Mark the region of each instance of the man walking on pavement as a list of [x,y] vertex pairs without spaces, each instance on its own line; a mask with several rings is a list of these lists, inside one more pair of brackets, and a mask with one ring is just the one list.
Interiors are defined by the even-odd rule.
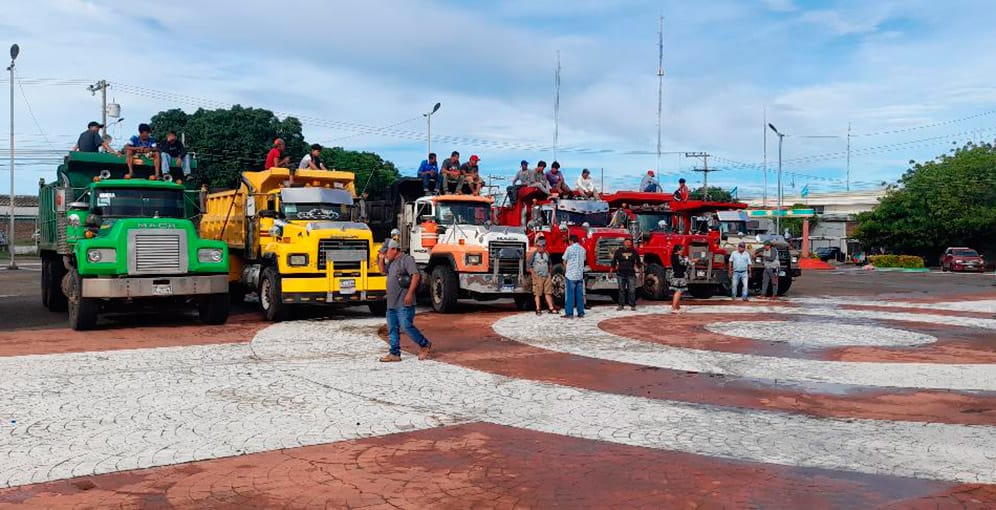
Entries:
[[387,242],[388,247],[386,255],[387,275],[387,310],[386,314],[390,347],[390,353],[378,360],[382,362],[401,362],[399,329],[403,329],[406,335],[420,347],[418,359],[423,360],[428,358],[433,344],[414,326],[415,306],[415,295],[419,282],[419,273],[414,259],[409,255],[401,253],[399,243],[393,239]]
[[738,283],[742,289],[741,294],[743,302],[748,300],[748,276],[752,265],[751,254],[746,251],[746,246],[744,242],[740,242],[736,251],[732,254],[730,259],[731,295],[731,300],[736,300]]
[[624,305],[629,305],[632,311],[636,311],[636,272],[637,268],[642,268],[643,265],[637,252],[633,247],[633,242],[629,237],[623,240],[623,247],[616,250],[612,260],[612,272],[616,273],[616,277],[619,288],[617,311],[623,310]]
[[386,273],[386,262],[387,264],[386,255],[391,240],[392,240],[400,244],[400,229],[395,228],[390,231],[390,238],[383,242],[378,252],[377,264],[382,274]]
[[762,260],[764,267],[761,296],[767,296],[769,285],[770,283],[772,290],[770,300],[777,300],[779,278],[778,275],[780,268],[778,253],[778,249],[772,245],[771,240],[765,240]]
[[553,301],[553,286],[549,253],[546,250],[546,240],[541,238],[536,243],[536,250],[530,256],[527,263],[527,269],[531,276],[532,286],[535,302],[535,308],[537,316],[542,314],[542,305],[541,300],[544,295],[548,309],[548,313],[555,314],[558,312],[555,307]]
[[586,256],[586,251],[579,243],[578,235],[570,235],[569,240],[570,245],[565,251],[563,258],[565,266],[565,314],[561,317],[569,319],[574,317],[583,318],[585,314],[584,305],[584,268]]

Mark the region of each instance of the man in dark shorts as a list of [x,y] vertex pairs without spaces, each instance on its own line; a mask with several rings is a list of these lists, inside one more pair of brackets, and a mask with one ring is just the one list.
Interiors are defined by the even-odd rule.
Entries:
[[681,293],[687,291],[687,283],[686,274],[688,263],[687,257],[682,255],[683,245],[674,245],[671,258],[672,272],[670,283],[670,288],[674,294],[672,300],[672,313],[676,314],[681,313],[680,306]]

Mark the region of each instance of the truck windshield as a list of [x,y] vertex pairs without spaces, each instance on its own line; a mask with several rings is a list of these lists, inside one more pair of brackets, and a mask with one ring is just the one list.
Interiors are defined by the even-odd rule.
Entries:
[[590,227],[606,227],[610,221],[610,216],[609,212],[600,212],[582,213],[566,211],[561,209],[557,211],[558,221],[565,221],[570,225],[581,225],[587,222]]
[[174,190],[130,188],[106,189],[103,188],[96,190],[96,206],[101,209],[101,215],[106,218],[111,217],[123,218],[136,217],[186,218],[182,191]]
[[489,203],[453,203],[441,201],[437,203],[436,212],[437,216],[436,220],[442,225],[458,224],[469,225],[483,225],[491,220],[491,208]]
[[648,232],[662,230],[659,226],[660,222],[664,221],[668,228],[667,230],[671,230],[672,220],[672,213],[654,213],[638,212],[636,216],[640,232]]
[[719,226],[721,234],[726,235],[747,234],[747,223],[743,221],[720,221]]
[[347,220],[350,218],[350,206],[341,204],[325,203],[288,203],[284,202],[281,206],[284,217],[289,220],[338,220],[342,219]]

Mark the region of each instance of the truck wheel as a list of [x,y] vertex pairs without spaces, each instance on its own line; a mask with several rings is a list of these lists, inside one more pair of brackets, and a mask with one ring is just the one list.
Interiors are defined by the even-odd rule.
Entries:
[[515,295],[514,298],[515,305],[517,310],[531,310],[534,305],[534,301],[533,296],[529,295]]
[[664,267],[656,263],[651,263],[646,266],[642,290],[644,295],[647,299],[659,301],[665,299],[668,287],[667,277],[667,273]]
[[51,312],[64,312],[67,310],[68,302],[62,288],[62,281],[65,275],[66,271],[60,258],[55,258],[47,257],[42,263],[42,269],[43,303]]
[[198,306],[199,317],[204,324],[213,325],[220,325],[226,323],[230,310],[230,296],[226,293],[221,293],[217,294],[211,294],[200,298]]
[[43,257],[41,265],[41,290],[42,304],[45,308],[49,308],[50,304],[50,285],[51,281],[50,268],[50,264],[47,257]]
[[275,322],[283,320],[286,315],[286,305],[283,304],[280,286],[280,277],[272,267],[264,270],[260,278],[259,301],[264,317],[268,321]]
[[441,265],[433,269],[431,277],[430,292],[433,307],[436,312],[447,313],[453,311],[457,301],[459,289],[457,275],[449,266]]
[[238,282],[230,282],[228,295],[231,304],[240,305],[245,302],[246,293],[246,289],[244,285]]
[[788,292],[791,287],[793,279],[791,276],[786,276],[782,277],[779,277],[778,286],[778,290],[777,295],[782,296]]
[[714,285],[688,285],[689,294],[693,297],[699,299],[708,299],[714,296],[716,290]]
[[81,297],[82,287],[82,280],[79,274],[75,270],[68,275],[71,291],[68,303],[70,328],[79,331],[92,329],[96,326],[99,308],[99,301],[92,298],[85,298]]
[[563,264],[555,264],[552,269],[551,275],[553,290],[553,298],[555,305],[562,307],[565,303],[566,287],[566,283],[565,268]]
[[368,307],[371,315],[378,317],[382,317],[386,316],[387,305],[386,300],[374,301],[368,303]]

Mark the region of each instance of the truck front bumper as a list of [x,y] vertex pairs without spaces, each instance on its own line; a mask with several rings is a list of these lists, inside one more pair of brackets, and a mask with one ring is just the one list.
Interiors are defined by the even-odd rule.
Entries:
[[365,279],[362,275],[342,275],[331,277],[327,274],[315,274],[307,276],[296,276],[286,275],[281,278],[281,295],[283,303],[342,304],[361,304],[373,301],[379,301],[384,299],[386,294],[386,276],[368,274]]
[[99,278],[83,278],[82,283],[82,298],[126,298],[183,296],[228,293],[228,274],[218,275],[151,277]]
[[[588,272],[584,274],[585,280],[585,290],[590,292],[609,291],[618,291],[618,281],[614,273],[598,273]],[[638,277],[637,287],[641,286],[640,278]]]
[[517,275],[507,275],[488,273],[459,273],[459,285],[462,290],[473,293],[482,294],[518,294],[531,292],[531,288],[526,286],[528,279]]

